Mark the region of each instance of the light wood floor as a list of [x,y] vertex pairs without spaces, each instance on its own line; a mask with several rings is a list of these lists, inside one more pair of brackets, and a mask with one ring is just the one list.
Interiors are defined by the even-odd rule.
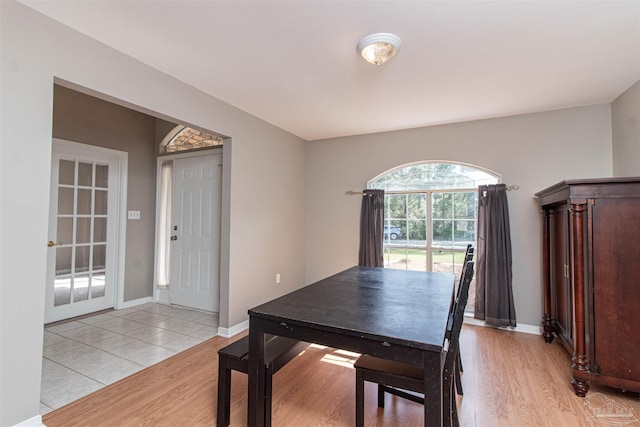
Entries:
[[[640,401],[636,393],[625,393],[609,388],[593,386],[587,398],[580,398],[574,395],[569,384],[569,356],[558,343],[548,344],[539,336],[464,325],[462,332],[461,344],[464,369],[463,382],[465,394],[457,400],[462,427],[537,426],[640,426]],[[217,337],[44,416],[43,421],[48,427],[97,426],[214,426],[216,421],[217,367],[217,350],[233,340]],[[355,374],[351,366],[357,355],[328,348],[313,346],[274,375],[273,426],[352,426],[355,420],[354,395]],[[365,410],[367,426],[419,426],[423,424],[422,406],[396,397],[388,396],[385,409],[376,408],[376,390],[374,384],[366,384]],[[233,373],[231,426],[246,426],[246,376]]]

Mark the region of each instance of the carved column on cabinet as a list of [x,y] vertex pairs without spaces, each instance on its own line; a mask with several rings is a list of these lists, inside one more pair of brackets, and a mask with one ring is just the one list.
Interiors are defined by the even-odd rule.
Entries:
[[584,223],[584,217],[586,209],[586,204],[571,204],[571,211],[572,237],[573,249],[572,254],[575,314],[575,324],[574,351],[572,362],[573,378],[571,382],[576,395],[584,397],[588,391],[590,385],[584,379],[588,374],[588,361],[586,353],[585,336],[585,300],[584,241],[583,237]]
[[543,260],[546,260],[543,264],[544,307],[543,322],[543,337],[547,343],[551,343],[553,339],[553,333],[555,330],[551,316],[552,312],[551,303],[551,287],[550,248],[550,224],[553,211],[545,209],[542,211],[543,219]]

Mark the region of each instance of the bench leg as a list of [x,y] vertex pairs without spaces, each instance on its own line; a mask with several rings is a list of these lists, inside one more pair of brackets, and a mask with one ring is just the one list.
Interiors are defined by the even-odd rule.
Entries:
[[227,427],[230,423],[230,403],[231,381],[231,370],[227,368],[226,358],[220,356],[219,361],[218,384],[217,409],[217,427]]

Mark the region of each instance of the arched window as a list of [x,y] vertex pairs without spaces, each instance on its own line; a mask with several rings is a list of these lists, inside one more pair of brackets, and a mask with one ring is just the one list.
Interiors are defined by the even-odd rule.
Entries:
[[[467,244],[476,244],[478,189],[479,185],[494,184],[500,182],[500,175],[491,171],[471,165],[440,161],[409,164],[388,171],[369,181],[368,188],[385,190],[384,264],[386,268],[428,271],[450,272],[459,276],[462,269],[462,261]],[[471,303],[466,307],[473,308]]]
[[213,135],[185,126],[179,125],[174,128],[164,139],[160,145],[160,154],[166,154],[199,149],[221,146],[223,145],[223,138],[219,136]]

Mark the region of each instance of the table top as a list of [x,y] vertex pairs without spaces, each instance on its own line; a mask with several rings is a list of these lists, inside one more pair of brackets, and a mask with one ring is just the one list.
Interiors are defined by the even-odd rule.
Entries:
[[433,351],[442,351],[444,336],[454,288],[454,274],[423,272],[364,267],[353,267],[349,269],[249,310],[250,317],[278,321],[360,337],[383,340],[393,344]]

